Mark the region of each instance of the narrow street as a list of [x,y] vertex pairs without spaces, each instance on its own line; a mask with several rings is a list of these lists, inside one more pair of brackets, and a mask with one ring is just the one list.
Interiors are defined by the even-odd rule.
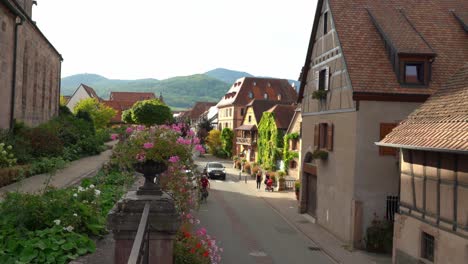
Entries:
[[[336,263],[319,249],[317,245],[292,225],[264,199],[257,195],[261,192],[265,192],[263,184],[261,190],[256,190],[252,179],[246,184],[243,177],[239,182],[239,171],[232,168],[232,161],[225,160],[224,164],[227,174],[227,181],[210,180],[211,187],[207,203],[202,204],[198,213],[199,218],[209,233],[213,235],[224,250],[222,263],[241,263],[245,264],[252,263],[315,263],[319,264]],[[210,159],[206,158],[200,158],[195,162],[201,170]],[[276,193],[279,197],[273,199],[285,199],[284,194]],[[290,206],[291,210],[297,211],[297,207]]]

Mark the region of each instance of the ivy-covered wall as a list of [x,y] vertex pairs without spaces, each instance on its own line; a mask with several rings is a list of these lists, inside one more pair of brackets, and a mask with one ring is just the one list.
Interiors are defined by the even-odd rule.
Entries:
[[300,156],[299,155],[298,151],[290,150],[289,151],[290,145],[290,141],[294,139],[295,140],[299,138],[299,133],[289,133],[291,134],[286,134],[284,137],[283,157],[283,159],[286,173],[288,170],[289,166],[289,162],[295,158],[297,158]]
[[264,112],[260,121],[258,125],[258,138],[257,142],[258,148],[258,161],[264,169],[275,170],[276,168],[276,160],[281,158],[282,154],[283,142],[283,132],[276,127],[275,119],[274,114],[269,112]]

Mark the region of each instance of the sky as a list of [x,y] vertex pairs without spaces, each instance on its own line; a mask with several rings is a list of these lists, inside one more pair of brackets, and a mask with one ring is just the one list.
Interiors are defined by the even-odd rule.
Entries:
[[257,76],[297,79],[304,63],[316,8],[316,0],[127,0],[38,0],[38,5],[33,7],[33,19],[49,40],[63,56],[62,77],[83,73],[96,73],[111,79],[132,79],[153,78],[158,79],[202,73],[217,68],[226,68],[231,70],[244,71]]

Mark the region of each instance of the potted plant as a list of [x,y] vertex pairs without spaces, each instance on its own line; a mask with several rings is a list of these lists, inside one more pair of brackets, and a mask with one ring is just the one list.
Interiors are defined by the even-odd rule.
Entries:
[[312,93],[312,98],[314,99],[321,100],[326,99],[327,95],[327,91],[325,90],[317,90]]
[[328,158],[328,152],[323,150],[315,150],[312,155],[314,159],[316,159],[327,160]]
[[299,202],[300,187],[300,181],[297,180],[295,183],[295,192],[296,198]]
[[278,180],[279,183],[278,188],[279,186],[278,191],[282,191],[286,189],[286,180],[284,176],[285,176],[285,172],[283,171],[277,171],[276,173]]
[[168,129],[160,128],[153,128],[149,129],[142,128],[132,131],[132,135],[124,142],[115,149],[115,156],[119,164],[127,168],[133,168],[138,172],[143,174],[145,178],[145,184],[138,189],[137,194],[153,194],[158,195],[162,193],[159,184],[159,175],[163,172],[167,170],[169,163],[181,162],[189,161],[191,157],[191,144],[187,144],[187,140],[179,140],[180,134]]
[[236,168],[237,166],[238,160],[239,162],[239,158],[236,154],[234,157],[233,155],[233,168]]

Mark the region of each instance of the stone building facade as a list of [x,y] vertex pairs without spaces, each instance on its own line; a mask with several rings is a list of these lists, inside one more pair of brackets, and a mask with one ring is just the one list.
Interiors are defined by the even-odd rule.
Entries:
[[9,128],[15,120],[22,121],[28,125],[34,126],[46,121],[58,114],[60,94],[61,60],[63,60],[60,54],[43,34],[32,19],[32,7],[34,0],[0,0],[0,56],[0,114],[0,128]]

